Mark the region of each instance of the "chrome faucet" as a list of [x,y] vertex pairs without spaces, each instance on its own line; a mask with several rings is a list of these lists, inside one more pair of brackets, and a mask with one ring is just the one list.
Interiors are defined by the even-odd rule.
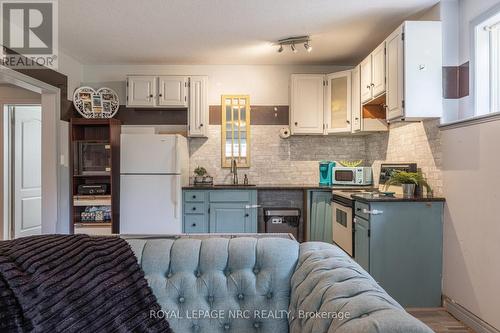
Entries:
[[230,171],[233,175],[233,177],[232,184],[234,185],[238,184],[237,166],[237,164],[236,159],[232,159],[231,162],[231,167]]

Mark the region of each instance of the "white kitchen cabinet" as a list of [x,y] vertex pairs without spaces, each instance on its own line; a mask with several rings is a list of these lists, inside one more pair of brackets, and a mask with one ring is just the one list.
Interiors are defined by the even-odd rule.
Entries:
[[442,116],[442,45],[441,22],[437,21],[406,21],[386,39],[387,49],[386,67],[387,85],[387,93],[386,100],[388,121],[401,120],[417,121],[428,118],[438,118]]
[[127,78],[127,106],[138,107],[154,107],[156,104],[156,96],[157,86],[156,88],[157,78],[154,76],[132,76]]
[[290,125],[292,134],[324,134],[324,95],[325,76],[322,74],[291,74],[291,106]]
[[386,74],[385,67],[385,42],[382,42],[372,53],[372,98],[375,98],[386,92],[385,76]]
[[324,118],[326,134],[351,132],[351,114],[352,110],[351,89],[351,70],[326,75],[325,109]]
[[362,117],[361,108],[360,83],[360,64],[351,71],[351,105],[352,109],[351,126],[351,130],[353,133],[358,132],[362,130],[362,126],[361,115]]
[[372,99],[372,91],[371,87],[372,81],[372,58],[370,53],[360,64],[360,75],[361,103],[364,103]]
[[360,65],[360,71],[361,103],[365,103],[385,93],[386,88],[385,83],[385,41],[375,49],[375,50],[362,61]]
[[158,100],[157,105],[164,107],[187,107],[188,102],[187,99],[188,81],[188,77],[184,76],[158,76]]
[[208,123],[209,109],[207,100],[208,82],[208,77],[204,76],[193,76],[189,78],[189,98],[188,121],[188,136],[193,137],[207,137]]

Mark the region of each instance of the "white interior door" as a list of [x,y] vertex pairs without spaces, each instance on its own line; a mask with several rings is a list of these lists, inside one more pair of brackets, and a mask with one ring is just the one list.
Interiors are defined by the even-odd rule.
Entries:
[[41,234],[41,121],[41,106],[13,106],[11,109],[14,121],[12,149],[13,153],[13,196],[12,200],[13,204],[13,229],[15,238]]

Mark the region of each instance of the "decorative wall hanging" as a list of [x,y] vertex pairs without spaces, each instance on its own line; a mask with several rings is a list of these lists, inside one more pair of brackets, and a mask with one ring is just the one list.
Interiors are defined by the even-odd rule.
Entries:
[[115,115],[119,108],[119,101],[118,96],[114,90],[105,87],[101,88],[96,91],[90,87],[80,87],[75,90],[73,97],[73,104],[80,114],[85,118],[111,118]]

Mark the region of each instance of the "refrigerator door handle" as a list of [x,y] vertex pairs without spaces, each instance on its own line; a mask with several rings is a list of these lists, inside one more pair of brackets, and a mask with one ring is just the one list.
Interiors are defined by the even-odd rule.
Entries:
[[179,202],[178,193],[179,192],[178,187],[179,184],[177,184],[178,180],[178,177],[174,175],[173,180],[172,189],[173,193],[172,194],[172,198],[174,205],[174,218],[177,219],[178,217],[178,206]]

